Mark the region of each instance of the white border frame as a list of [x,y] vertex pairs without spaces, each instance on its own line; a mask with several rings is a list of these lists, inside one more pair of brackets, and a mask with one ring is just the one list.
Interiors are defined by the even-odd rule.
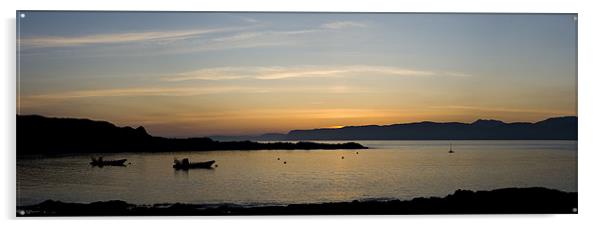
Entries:
[[[598,208],[601,202],[602,183],[597,175],[601,172],[602,152],[596,144],[600,144],[596,132],[602,129],[600,118],[602,114],[598,98],[601,97],[599,59],[601,35],[600,31],[602,14],[594,1],[531,1],[509,0],[481,1],[461,0],[449,1],[417,0],[398,2],[379,0],[362,1],[338,0],[257,0],[253,1],[237,0],[188,1],[183,0],[143,1],[107,0],[93,2],[70,0],[37,1],[29,0],[10,0],[3,2],[2,13],[4,34],[2,43],[4,52],[1,63],[5,72],[0,83],[2,90],[0,125],[2,129],[0,137],[3,184],[0,188],[3,203],[0,207],[0,214],[4,227],[20,226],[33,227],[56,225],[71,227],[139,226],[142,221],[144,226],[160,227],[183,226],[208,226],[225,225],[235,227],[254,225],[272,227],[336,226],[341,227],[411,226],[430,227],[471,227],[548,226],[553,227],[594,226],[599,225]],[[14,218],[15,208],[16,171],[15,162],[16,68],[15,52],[16,10],[142,10],[165,11],[195,10],[202,11],[275,11],[408,12],[438,12],[569,13],[579,13],[578,57],[579,61],[578,70],[579,164],[579,215],[523,215],[401,216],[292,216],[220,217],[166,217],[52,218]]]

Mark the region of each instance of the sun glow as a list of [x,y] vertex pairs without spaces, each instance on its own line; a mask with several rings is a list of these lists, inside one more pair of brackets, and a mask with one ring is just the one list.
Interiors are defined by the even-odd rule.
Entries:
[[[369,20],[362,14],[273,14],[253,13],[253,18],[239,14],[163,14],[95,13],[77,14],[82,20],[72,20],[74,15],[61,12],[27,12],[27,18],[18,19],[24,29],[19,31],[19,81],[17,99],[17,114],[36,114],[55,117],[75,117],[109,121],[120,126],[142,126],[153,135],[169,137],[188,137],[222,135],[259,135],[267,133],[284,133],[294,130],[324,128],[337,129],[346,126],[385,125],[424,121],[447,122],[472,122],[478,119],[495,119],[510,122],[532,122],[556,116],[576,115],[576,24],[572,15],[523,15],[519,16],[451,15],[430,16],[409,14],[371,15]],[[116,17],[131,21],[124,25],[115,23]],[[482,19],[488,23],[473,23]],[[141,20],[142,15],[150,20]]]

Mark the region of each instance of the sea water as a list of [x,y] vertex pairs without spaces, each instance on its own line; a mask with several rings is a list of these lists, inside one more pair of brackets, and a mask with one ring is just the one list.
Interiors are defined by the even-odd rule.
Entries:
[[[38,159],[17,159],[17,205],[31,205],[49,199],[67,202],[88,202],[112,200],[123,200],[129,203],[140,204],[173,203],[263,205],[281,205],[295,203],[310,203],[361,200],[410,199],[416,197],[445,196],[458,189],[483,190],[512,187],[531,187],[536,186],[568,191],[577,191],[577,141],[355,141],[371,148],[362,150],[285,150],[182,152],[98,154],[93,156],[104,156],[105,160],[127,158],[127,167],[94,167],[89,164],[90,154]],[[189,158],[191,162],[215,160],[218,167],[212,169],[176,170],[172,168],[174,158]],[[455,153],[448,153],[451,142]]]

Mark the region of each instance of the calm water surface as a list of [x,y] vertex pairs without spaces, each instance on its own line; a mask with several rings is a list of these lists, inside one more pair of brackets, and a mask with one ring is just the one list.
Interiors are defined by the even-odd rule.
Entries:
[[[30,205],[50,199],[72,202],[88,202],[118,199],[137,204],[171,203],[178,202],[206,204],[232,203],[246,205],[263,205],[361,200],[366,199],[409,199],[420,196],[444,196],[458,189],[485,190],[508,187],[522,187],[539,186],[568,191],[577,191],[577,141],[453,141],[455,153],[448,154],[449,141],[357,141],[373,149],[363,150],[295,150],[237,151],[105,154],[105,159],[127,158],[132,164],[125,167],[90,167],[88,155],[40,159],[22,159],[17,161],[17,205]],[[171,167],[174,157],[181,158],[188,157],[192,161],[216,160],[217,168],[209,170],[176,171]]]

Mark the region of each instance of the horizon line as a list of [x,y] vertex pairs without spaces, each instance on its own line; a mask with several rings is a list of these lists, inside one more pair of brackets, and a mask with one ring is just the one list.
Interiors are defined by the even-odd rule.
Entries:
[[[332,127],[300,129],[295,129],[289,130],[285,133],[275,132],[268,132],[256,134],[244,134],[232,135],[220,134],[197,136],[165,137],[167,138],[200,138],[204,137],[208,138],[215,137],[242,137],[257,136],[261,136],[269,134],[288,134],[292,131],[301,130],[318,130],[339,129],[355,127],[362,127],[373,126],[384,127],[388,126],[408,124],[427,123],[437,123],[442,124],[451,123],[468,124],[472,124],[478,121],[497,121],[501,122],[505,124],[526,123],[533,124],[547,120],[557,118],[564,118],[573,117],[578,118],[578,115],[565,115],[563,116],[553,116],[542,119],[538,121],[530,122],[523,121],[513,122],[506,122],[502,120],[494,119],[487,119],[479,118],[474,121],[470,122],[449,121],[443,122],[429,121],[429,120],[410,122],[406,122],[387,124],[380,125],[376,124],[358,125],[348,125],[337,127]],[[124,127],[137,128],[136,125],[126,125],[119,126],[112,122],[108,120],[104,120],[94,119],[83,117],[54,116],[47,116],[39,114],[18,114],[17,112],[16,116],[36,116],[45,118],[66,119],[71,119],[86,120],[100,122],[106,122],[112,124],[117,127],[124,128]],[[139,127],[146,129],[143,125],[137,125]],[[160,137],[164,137],[166,136],[158,136]]]

